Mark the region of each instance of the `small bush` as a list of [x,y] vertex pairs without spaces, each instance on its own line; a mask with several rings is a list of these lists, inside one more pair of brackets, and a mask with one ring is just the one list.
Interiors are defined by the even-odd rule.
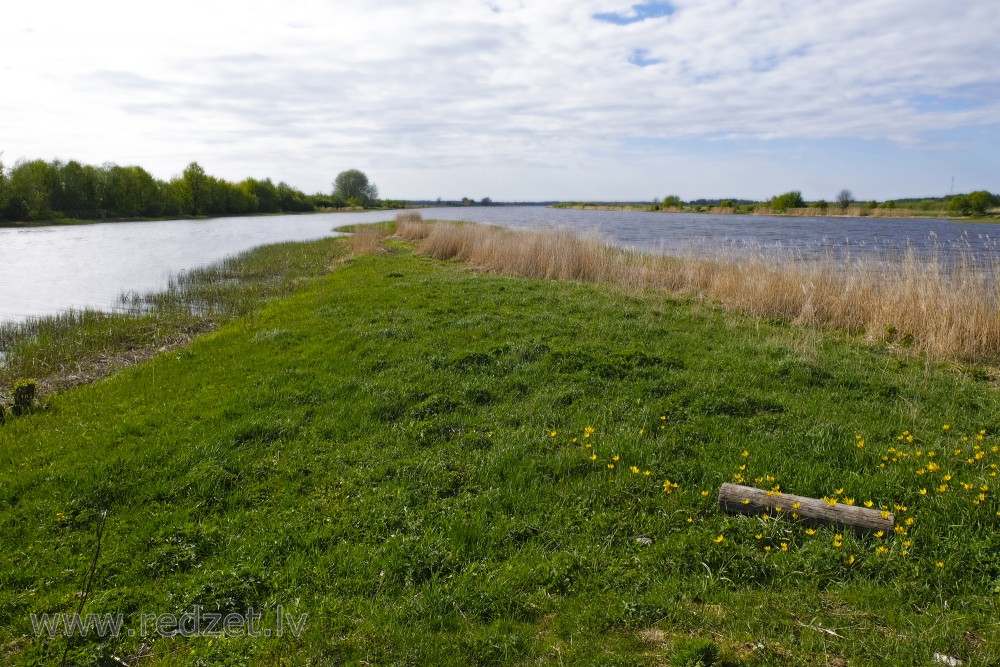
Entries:
[[13,392],[14,402],[12,408],[13,415],[23,415],[30,411],[34,403],[37,385],[35,379],[24,379],[14,383],[13,388]]
[[671,654],[670,663],[671,667],[713,667],[717,662],[719,655],[718,647],[711,639],[690,639],[678,641]]
[[783,212],[793,208],[804,208],[805,204],[800,191],[792,191],[776,196],[771,200],[770,205],[773,210],[777,212]]

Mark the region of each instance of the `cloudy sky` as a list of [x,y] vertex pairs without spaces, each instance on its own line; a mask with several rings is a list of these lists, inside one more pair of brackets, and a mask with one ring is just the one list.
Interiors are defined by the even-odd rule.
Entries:
[[677,0],[635,3],[631,0],[179,0],[155,3],[127,0],[5,2],[0,21],[0,149],[7,164],[20,158],[75,159],[91,163],[141,164],[162,179],[179,173],[190,160],[229,180],[270,176],[310,192],[327,190],[339,170],[364,169],[385,196],[401,198],[586,199],[649,199],[662,196],[760,198],[797,188],[808,198],[832,198],[844,186],[863,199],[948,194],[953,177],[956,191],[1000,190],[1000,10],[997,0]]

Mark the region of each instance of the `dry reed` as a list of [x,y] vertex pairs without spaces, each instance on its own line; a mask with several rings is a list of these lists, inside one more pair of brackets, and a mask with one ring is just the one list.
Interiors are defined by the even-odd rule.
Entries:
[[585,238],[567,230],[518,230],[474,224],[428,223],[412,219],[396,226],[399,237],[419,242],[419,252],[440,259],[458,258],[482,270],[526,277],[611,284],[630,289],[660,289],[677,294],[692,295],[755,315],[778,318],[803,325],[842,329],[878,341],[892,343],[933,358],[969,361],[995,361],[1000,353],[1000,260],[984,261],[969,253],[957,258],[922,255],[912,250],[897,258],[874,256],[843,259],[826,258],[804,259],[773,253],[743,251],[706,257],[692,254],[676,257],[648,254],[608,245],[595,236]]
[[379,224],[364,226],[355,229],[351,235],[350,240],[351,250],[353,254],[373,254],[385,251],[382,241],[389,235],[390,231],[388,225]]

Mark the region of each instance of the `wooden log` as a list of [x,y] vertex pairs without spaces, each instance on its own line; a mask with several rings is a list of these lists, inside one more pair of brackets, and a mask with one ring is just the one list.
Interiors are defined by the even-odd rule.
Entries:
[[774,492],[724,482],[720,488],[718,502],[723,511],[748,515],[758,515],[765,514],[791,517],[794,512],[800,520],[806,523],[817,524],[823,523],[839,525],[849,528],[861,533],[874,533],[880,531],[891,533],[894,529],[894,515],[879,510],[845,504],[841,502],[831,503],[825,500]]

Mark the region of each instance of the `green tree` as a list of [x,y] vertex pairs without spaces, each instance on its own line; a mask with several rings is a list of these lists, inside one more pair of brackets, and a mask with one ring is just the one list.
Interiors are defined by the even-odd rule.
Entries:
[[665,197],[662,204],[663,208],[679,208],[683,206],[683,203],[679,196],[675,195],[670,195]]
[[339,173],[333,183],[334,189],[334,196],[348,202],[352,200],[367,208],[376,205],[378,198],[378,190],[374,183],[369,182],[368,177],[358,169],[350,169]]
[[968,203],[971,213],[980,215],[985,214],[991,208],[997,204],[997,196],[993,195],[989,191],[982,190],[972,192],[967,195]]
[[963,216],[970,215],[972,211],[971,203],[967,195],[956,195],[949,200],[947,207],[947,212],[951,215],[956,215]]
[[212,209],[211,195],[211,187],[209,179],[204,170],[197,162],[191,162],[182,174],[182,178],[189,194],[190,212],[195,215],[204,215]]
[[771,209],[778,212],[784,212],[792,208],[801,208],[805,207],[805,203],[803,199],[800,191],[790,191],[772,198],[770,205]]

